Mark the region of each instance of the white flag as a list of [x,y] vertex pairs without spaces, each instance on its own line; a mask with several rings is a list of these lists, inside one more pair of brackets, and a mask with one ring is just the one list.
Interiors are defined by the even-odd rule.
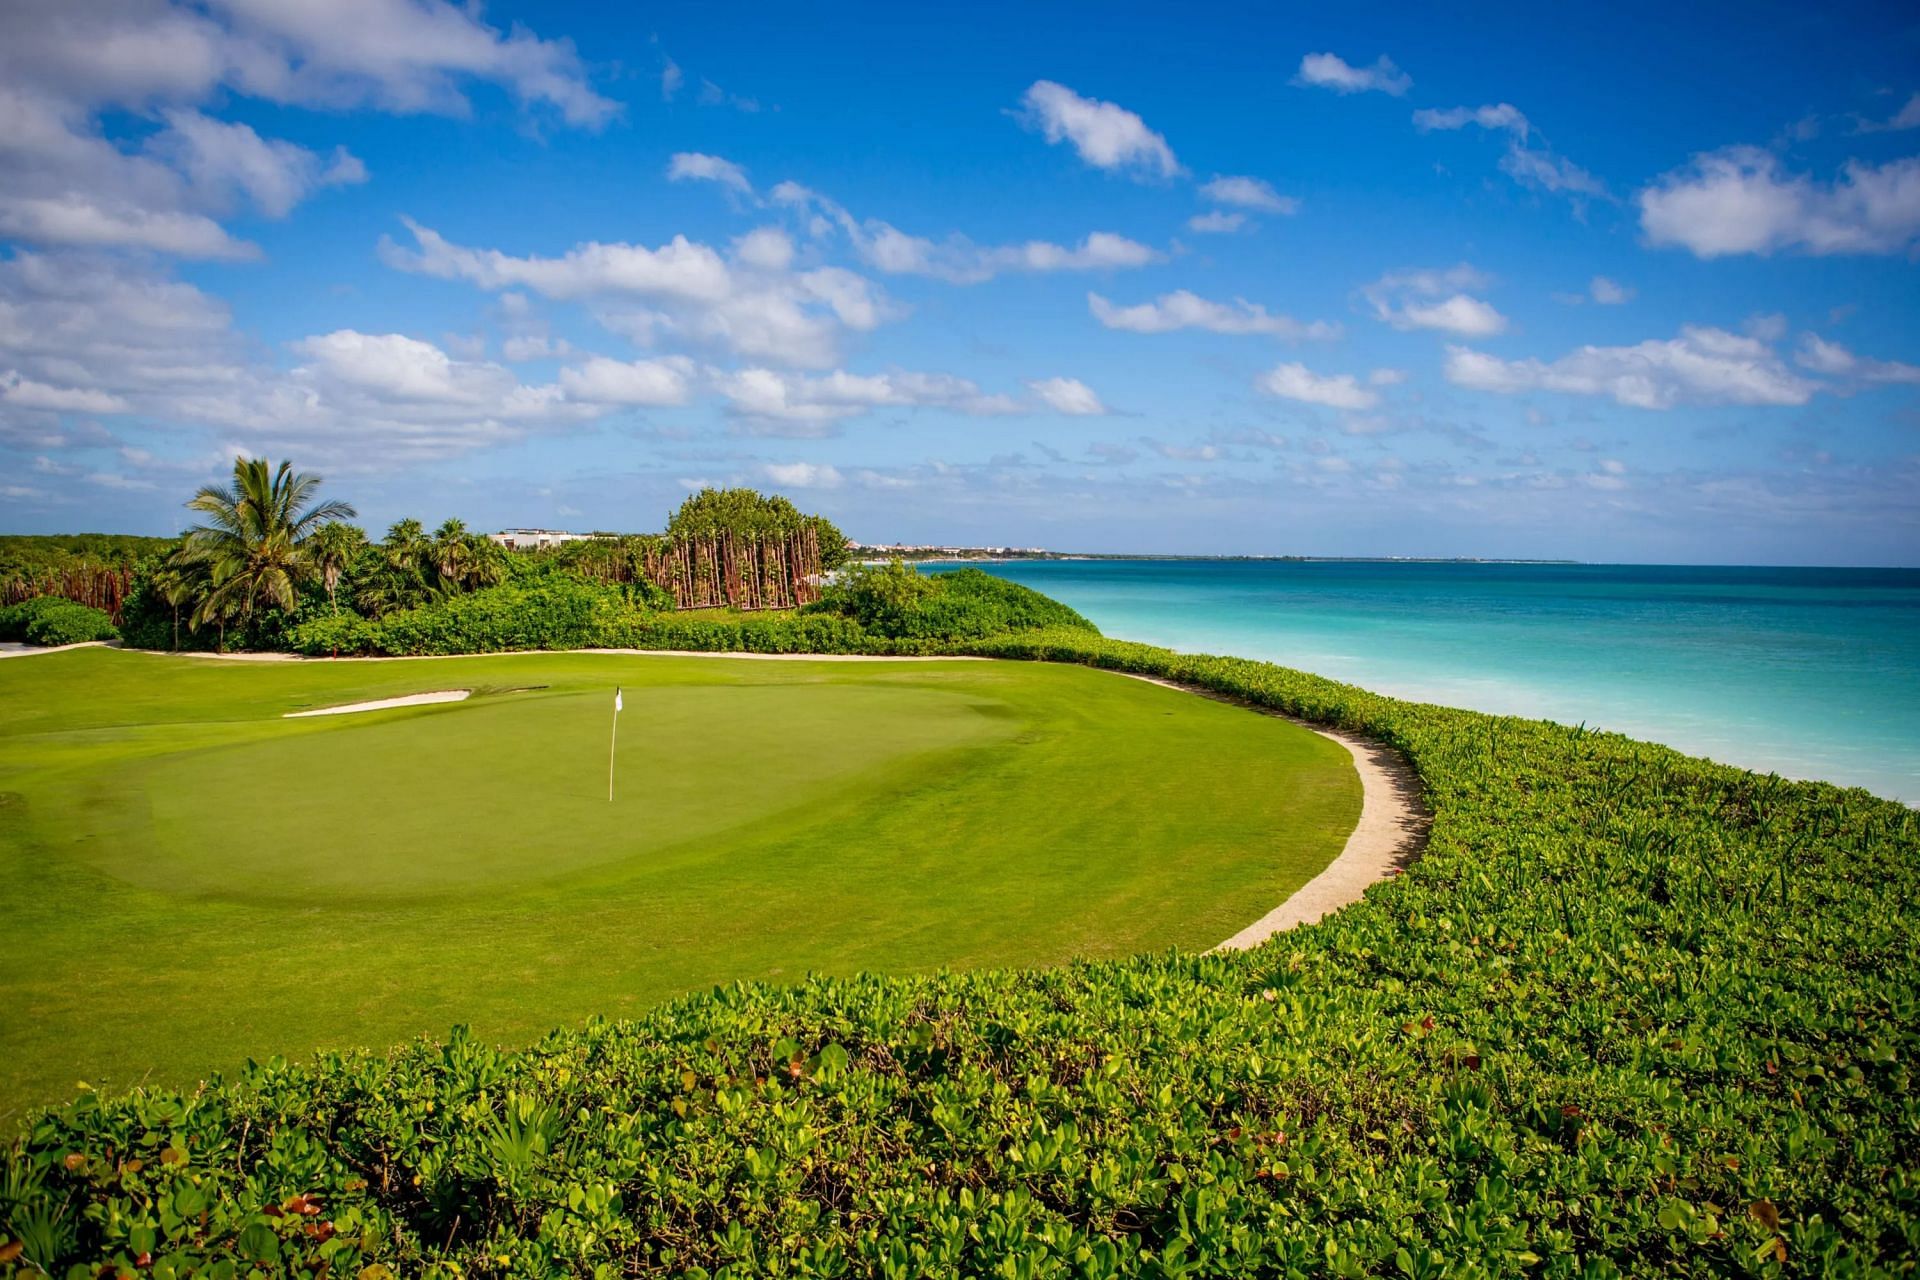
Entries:
[[623,699],[622,690],[617,687],[614,708],[615,712],[617,713],[623,710]]

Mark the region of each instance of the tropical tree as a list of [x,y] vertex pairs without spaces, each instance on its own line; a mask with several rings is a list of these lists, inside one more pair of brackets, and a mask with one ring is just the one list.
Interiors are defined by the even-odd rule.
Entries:
[[288,461],[271,468],[268,460],[237,458],[230,486],[204,486],[187,505],[207,517],[207,522],[188,529],[185,539],[189,557],[205,568],[209,588],[194,610],[194,626],[216,621],[220,627],[222,649],[228,621],[250,622],[257,610],[275,606],[289,610],[294,606],[296,587],[313,572],[305,545],[322,524],[355,516],[353,506],[338,500],[317,501],[321,477],[295,472]]
[[430,553],[430,545],[420,521],[407,517],[391,525],[381,544],[383,554],[391,568],[419,574]]
[[328,594],[331,613],[337,615],[337,588],[343,574],[366,544],[365,533],[356,526],[340,521],[330,521],[316,530],[308,544],[308,553]]
[[465,585],[476,559],[471,538],[462,521],[456,518],[449,518],[434,532],[430,546],[430,554],[437,575],[441,582],[457,588]]

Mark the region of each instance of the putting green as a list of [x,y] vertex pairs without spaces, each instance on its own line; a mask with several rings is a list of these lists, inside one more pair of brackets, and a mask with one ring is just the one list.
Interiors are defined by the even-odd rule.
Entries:
[[[1359,813],[1360,785],[1343,748],[1287,723],[1087,668],[963,661],[888,664],[533,655],[389,663],[229,663],[92,649],[0,662],[0,894],[9,904],[9,943],[0,958],[0,1115],[64,1097],[79,1080],[118,1089],[145,1079],[178,1085],[254,1056],[386,1043],[466,1022],[480,1035],[516,1041],[595,1013],[622,1014],[716,982],[834,972],[1056,961],[1216,943],[1284,899],[1334,857]],[[450,688],[475,690],[465,702],[288,720],[287,711]],[[605,792],[614,685],[625,686],[614,801]]]

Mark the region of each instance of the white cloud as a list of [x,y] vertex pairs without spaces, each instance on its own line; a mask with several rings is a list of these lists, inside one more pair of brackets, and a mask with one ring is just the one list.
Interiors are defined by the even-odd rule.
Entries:
[[770,481],[777,485],[805,489],[827,489],[839,487],[843,482],[843,475],[833,465],[804,462],[770,463],[763,466],[763,472]]
[[1292,214],[1298,211],[1299,201],[1295,198],[1279,194],[1269,183],[1257,178],[1245,176],[1217,176],[1200,188],[1200,194],[1211,201],[1276,214]]
[[684,83],[684,71],[671,57],[664,59],[660,75],[661,96],[663,101],[672,101]]
[[1304,56],[1295,80],[1295,84],[1327,88],[1343,94],[1378,90],[1393,96],[1402,96],[1411,88],[1412,80],[1383,54],[1370,66],[1352,66],[1333,53],[1317,53]]
[[1236,297],[1231,303],[1212,302],[1183,289],[1162,295],[1152,302],[1118,307],[1100,294],[1088,293],[1089,309],[1104,327],[1144,334],[1155,334],[1190,328],[1225,334],[1260,334],[1288,340],[1333,338],[1339,335],[1339,326],[1322,321],[1303,323],[1285,315],[1271,313],[1263,306]]
[[121,397],[98,389],[57,386],[23,377],[16,369],[0,375],[0,403],[9,408],[80,413],[108,414],[124,412],[131,406]]
[[1368,382],[1376,386],[1398,385],[1406,381],[1408,375],[1405,370],[1390,368],[1378,368],[1369,373]]
[[674,406],[686,403],[690,394],[690,378],[694,371],[693,362],[683,357],[626,362],[593,355],[581,365],[562,369],[559,376],[559,384],[569,398],[601,404],[633,406]]
[[193,110],[174,109],[163,113],[168,126],[147,145],[150,152],[169,158],[198,191],[217,201],[230,192],[243,192],[263,214],[275,218],[282,217],[317,188],[365,182],[368,175],[362,162],[340,147],[326,162],[314,152],[285,141],[263,139],[248,125],[218,121]]
[[1071,142],[1082,159],[1093,167],[1171,177],[1181,172],[1181,167],[1162,136],[1148,128],[1140,116],[1113,103],[1085,98],[1059,83],[1041,79],[1029,87],[1022,99],[1022,119],[1031,127],[1038,128],[1050,143]]
[[1214,210],[1189,218],[1186,225],[1194,232],[1204,234],[1224,234],[1236,232],[1246,226],[1248,219],[1245,213]]
[[[753,358],[809,367],[827,367],[836,361],[843,332],[872,330],[894,313],[882,294],[866,278],[834,266],[791,272],[791,245],[782,231],[763,229],[737,240],[730,259],[709,246],[678,236],[658,249],[624,243],[584,243],[557,257],[521,257],[455,245],[428,228],[407,220],[418,247],[409,251],[383,238],[380,249],[383,260],[397,269],[449,279],[463,279],[488,290],[523,288],[560,300],[593,300],[601,323],[642,343],[670,331]],[[621,308],[636,300],[650,304],[637,312]]]
[[1576,199],[1607,195],[1606,186],[1594,175],[1549,149],[1535,137],[1529,120],[1517,107],[1505,102],[1474,107],[1461,106],[1444,110],[1424,109],[1413,112],[1413,124],[1422,132],[1460,130],[1470,125],[1507,135],[1507,149],[1500,163],[1501,170],[1522,185]]
[[736,416],[765,423],[795,425],[810,429],[786,434],[820,434],[844,418],[882,408],[937,408],[978,416],[1021,412],[1021,406],[1006,396],[983,394],[975,382],[946,374],[902,371],[865,375],[839,371],[817,376],[790,374],[760,367],[713,374],[714,384]]
[[1597,275],[1592,278],[1589,288],[1590,295],[1594,302],[1603,305],[1622,305],[1632,300],[1636,292],[1633,288],[1619,284],[1607,277]]
[[1499,103],[1472,108],[1463,106],[1444,110],[1423,109],[1413,112],[1413,124],[1422,132],[1437,130],[1459,130],[1471,124],[1487,130],[1511,132],[1524,139],[1530,131],[1530,125],[1524,114],[1511,104]]
[[1889,384],[1920,384],[1920,366],[1896,361],[1884,361],[1859,357],[1842,345],[1826,341],[1814,334],[1805,334],[1795,358],[1797,364],[1816,373],[1868,383]]
[[1096,393],[1082,381],[1066,377],[1056,377],[1047,379],[1030,381],[1028,385],[1044,404],[1054,412],[1071,416],[1094,416],[1106,414],[1108,410]]
[[77,4],[69,0],[16,0],[10,7],[7,44],[0,52],[0,81],[30,84],[73,100],[133,108],[204,101],[221,89],[282,104],[464,115],[472,109],[463,87],[470,82],[498,83],[525,104],[550,108],[569,124],[595,127],[617,115],[618,104],[594,92],[570,42],[541,39],[520,25],[506,33],[481,21],[477,10],[439,0],[355,0],[350,9],[288,0],[230,0],[204,7],[156,0]]
[[[503,85],[526,102],[553,108],[570,123],[598,126],[618,105],[591,92],[570,44],[540,40],[522,27],[505,34],[480,22],[476,9],[436,0],[355,0],[349,11],[282,0],[226,0],[210,6],[165,0],[14,0],[7,7],[0,59],[0,237],[37,245],[134,248],[191,258],[240,260],[259,256],[257,247],[235,238],[218,224],[242,196],[268,217],[281,217],[319,188],[366,181],[365,164],[340,147],[323,154],[205,114],[200,107],[236,96],[293,105],[464,114],[469,108],[463,85],[483,80]],[[101,120],[117,110],[162,124],[139,140],[108,137]]]
[[1861,120],[1858,124],[1859,131],[1866,133],[1909,130],[1920,127],[1920,92],[1914,92],[1894,115],[1882,121]]
[[1272,396],[1343,410],[1365,410],[1379,404],[1379,394],[1361,386],[1352,374],[1318,375],[1299,363],[1282,363],[1256,379],[1256,387]]
[[1625,406],[1662,410],[1681,405],[1799,405],[1808,402],[1820,385],[1791,373],[1767,341],[1714,328],[1688,326],[1674,339],[1649,340],[1630,346],[1584,346],[1550,363],[1534,359],[1508,361],[1457,345],[1448,348],[1444,375],[1456,385],[1505,395],[1540,390],[1579,395],[1606,396]]
[[1379,320],[1401,330],[1429,329],[1470,337],[1490,336],[1505,331],[1507,319],[1488,303],[1464,291],[1488,286],[1489,278],[1465,263],[1445,270],[1419,270],[1389,273],[1360,290]]
[[1756,147],[1736,147],[1696,156],[1689,165],[1665,175],[1638,194],[1641,224],[1649,244],[1682,246],[1701,258],[1798,250],[1810,254],[1893,254],[1911,251],[1920,240],[1920,158],[1895,160],[1879,166],[1849,160],[1836,182],[1822,183],[1806,175],[1788,173],[1775,154]]
[[666,174],[670,181],[699,180],[715,182],[742,195],[752,196],[753,187],[742,167],[721,157],[701,153],[684,152],[673,154]]
[[0,443],[41,448],[113,445],[113,434],[93,420],[61,423],[61,412],[129,418],[145,430],[201,437],[230,459],[233,449],[294,452],[314,465],[357,471],[449,456],[540,431],[566,429],[603,417],[609,406],[572,399],[562,387],[523,385],[502,365],[455,358],[433,343],[399,334],[368,334],[344,328],[291,343],[292,368],[262,359],[250,341],[234,330],[223,303],[137,263],[100,255],[18,251],[0,265],[0,370],[8,370],[0,400]]
[[1002,274],[1135,269],[1158,260],[1161,255],[1148,246],[1111,232],[1091,232],[1078,245],[1068,246],[1040,240],[1002,246],[983,246],[958,233],[939,241],[906,233],[880,219],[859,219],[836,202],[795,182],[782,182],[770,192],[773,203],[793,209],[810,220],[811,233],[820,238],[838,226],[863,262],[886,274],[927,276],[956,284],[979,284]]
[[259,247],[231,236],[218,223],[203,215],[172,211],[155,211],[122,205],[116,208],[100,204],[78,194],[38,197],[0,193],[0,238],[49,246],[141,248],[190,258],[240,260],[259,258]]

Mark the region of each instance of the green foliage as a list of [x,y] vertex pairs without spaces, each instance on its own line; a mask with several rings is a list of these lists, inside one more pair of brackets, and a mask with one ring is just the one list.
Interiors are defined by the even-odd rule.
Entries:
[[446,595],[372,619],[344,615],[315,617],[291,629],[286,645],[294,651],[313,655],[367,653],[402,656],[495,652],[511,650],[604,647],[623,634],[621,627],[635,608],[628,590],[563,574],[543,574],[464,594]]
[[23,638],[30,644],[50,647],[117,638],[119,633],[108,614],[101,610],[63,600],[60,605],[42,610],[26,622]]
[[952,642],[1049,627],[1071,627],[1093,632],[1093,625],[1072,609],[1029,588],[974,568],[926,575],[899,559],[879,566],[852,566],[842,570],[807,611],[835,614],[855,620],[873,634],[903,640]]
[[107,1264],[181,1275],[224,1264],[430,1274],[1023,1276],[1908,1275],[1920,1250],[1920,919],[1920,814],[1860,791],[1760,777],[1610,734],[1397,701],[1261,662],[1179,654],[1073,630],[1022,633],[960,647],[987,656],[1078,662],[1156,676],[1382,740],[1405,753],[1420,775],[1435,819],[1424,858],[1347,909],[1248,954],[1155,957],[1050,970],[879,977],[719,989],[626,1023],[594,1022],[518,1052],[453,1039],[293,1066],[276,1060],[190,1095],[91,1096],[40,1118],[6,1159],[0,1215],[32,1264]]
[[720,489],[709,487],[690,495],[668,520],[666,534],[673,537],[706,536],[728,531],[750,537],[793,533],[810,526],[817,536],[823,568],[830,571],[847,562],[846,535],[825,516],[803,514],[789,499],[779,495],[765,495],[747,487]]
[[0,584],[15,579],[34,582],[47,574],[87,566],[131,567],[147,557],[165,549],[173,540],[129,535],[101,534],[74,534],[70,535],[0,535]]
[[35,596],[16,605],[0,608],[0,641],[23,642],[39,646],[55,646],[116,638],[118,634],[109,617],[103,611],[75,603],[58,596]]

